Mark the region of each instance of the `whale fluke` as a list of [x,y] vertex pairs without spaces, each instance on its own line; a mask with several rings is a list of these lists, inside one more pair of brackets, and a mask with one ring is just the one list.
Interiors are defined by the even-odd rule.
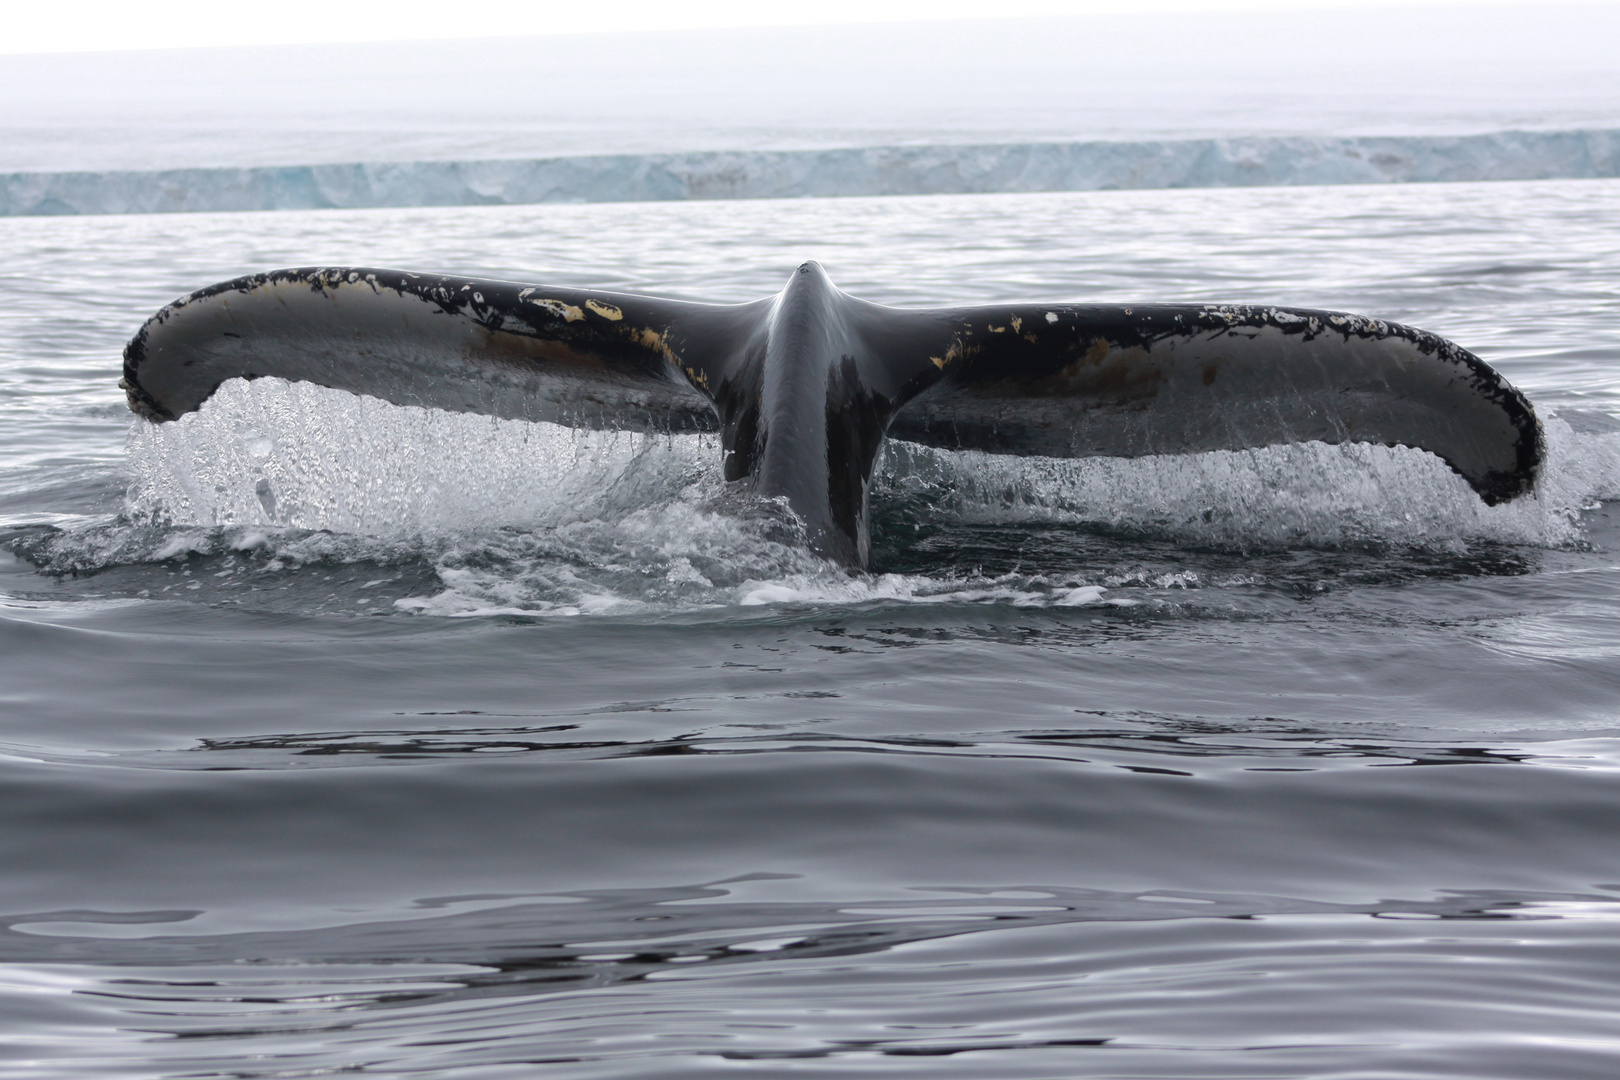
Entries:
[[1245,448],[1312,440],[1412,446],[1441,456],[1490,505],[1532,490],[1543,450],[1539,424],[1525,396],[1473,354],[1433,334],[1357,315],[1258,306],[1025,304],[922,310],[890,309],[838,291],[817,263],[805,263],[776,297],[738,305],[712,305],[618,293],[354,268],[305,268],[248,276],[205,289],[162,308],[126,347],[123,385],[134,412],[164,422],[198,408],[227,378],[272,376],[372,395],[392,402],[590,427],[720,432],[726,479],[752,478],[763,495],[783,498],[803,522],[812,548],[849,566],[864,566],[868,557],[867,494],[876,453],[887,436],[953,449],[1059,457],[1134,456]]

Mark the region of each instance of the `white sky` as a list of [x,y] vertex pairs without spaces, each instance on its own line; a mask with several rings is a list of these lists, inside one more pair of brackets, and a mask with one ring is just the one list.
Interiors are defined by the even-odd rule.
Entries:
[[[98,51],[187,47],[525,36],[552,33],[578,33],[1085,14],[1111,12],[1414,7],[1400,0],[813,0],[799,2],[730,0],[507,0],[317,0],[310,4],[207,0],[0,0],[0,54]],[[1423,0],[1421,7],[1479,4],[1479,0]],[[1517,6],[1532,0],[1495,0]]]

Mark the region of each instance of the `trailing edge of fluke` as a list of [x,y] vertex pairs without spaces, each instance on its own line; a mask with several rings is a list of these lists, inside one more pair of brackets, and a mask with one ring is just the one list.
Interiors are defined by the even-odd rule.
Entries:
[[761,495],[783,499],[802,521],[811,548],[848,566],[866,565],[868,488],[874,461],[885,435],[951,449],[1059,457],[1136,456],[1245,448],[1313,440],[1414,446],[1437,454],[1491,505],[1532,490],[1543,450],[1539,424],[1526,397],[1473,354],[1433,334],[1362,316],[1258,306],[1019,304],[921,310],[891,309],[848,296],[813,261],[798,267],[778,296],[738,305],[712,305],[609,292],[354,268],[296,268],[243,277],[193,293],[154,314],[126,348],[123,382],[131,409],[157,422],[197,409],[228,378],[274,376],[375,396],[391,402],[596,428],[719,431],[727,480],[752,479]]

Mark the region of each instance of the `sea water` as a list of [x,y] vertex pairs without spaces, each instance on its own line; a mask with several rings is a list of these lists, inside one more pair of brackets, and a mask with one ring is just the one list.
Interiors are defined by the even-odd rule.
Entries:
[[[22,1077],[712,1077],[1612,1077],[1620,1064],[1620,521],[1620,181],[1523,183],[0,220],[0,703],[0,1073]],[[1020,459],[889,445],[873,493],[874,566],[854,574],[807,555],[788,520],[721,479],[713,438],[601,433],[412,409],[277,379],[229,383],[197,413],[162,427],[131,418],[116,385],[121,345],[159,305],[205,283],[276,265],[376,264],[735,302],[771,294],[811,256],[854,296],[899,306],[1047,299],[1265,302],[1366,312],[1439,332],[1477,352],[1527,392],[1543,418],[1549,455],[1534,496],[1489,509],[1436,458],[1412,449],[1314,444],[1134,461]]]

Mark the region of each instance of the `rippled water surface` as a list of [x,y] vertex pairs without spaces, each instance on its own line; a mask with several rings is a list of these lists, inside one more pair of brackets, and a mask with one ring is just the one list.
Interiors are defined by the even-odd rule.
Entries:
[[[0,674],[0,1074],[34,1077],[562,1076],[1289,1077],[1611,1077],[1620,1071],[1620,570],[1620,266],[1620,182],[0,220]],[[116,385],[120,347],[150,312],[182,292],[251,270],[329,262],[484,274],[733,302],[771,293],[810,256],[854,295],[898,305],[1025,299],[1256,301],[1361,311],[1425,327],[1468,345],[1527,391],[1544,418],[1550,457],[1535,498],[1488,509],[1434,457],[1404,449],[1309,445],[1129,462],[1016,460],[890,445],[874,503],[875,570],[853,576],[805,555],[782,517],[720,481],[713,440],[604,434],[416,410],[270,379],[227,385],[200,413],[161,428],[131,421]]]

